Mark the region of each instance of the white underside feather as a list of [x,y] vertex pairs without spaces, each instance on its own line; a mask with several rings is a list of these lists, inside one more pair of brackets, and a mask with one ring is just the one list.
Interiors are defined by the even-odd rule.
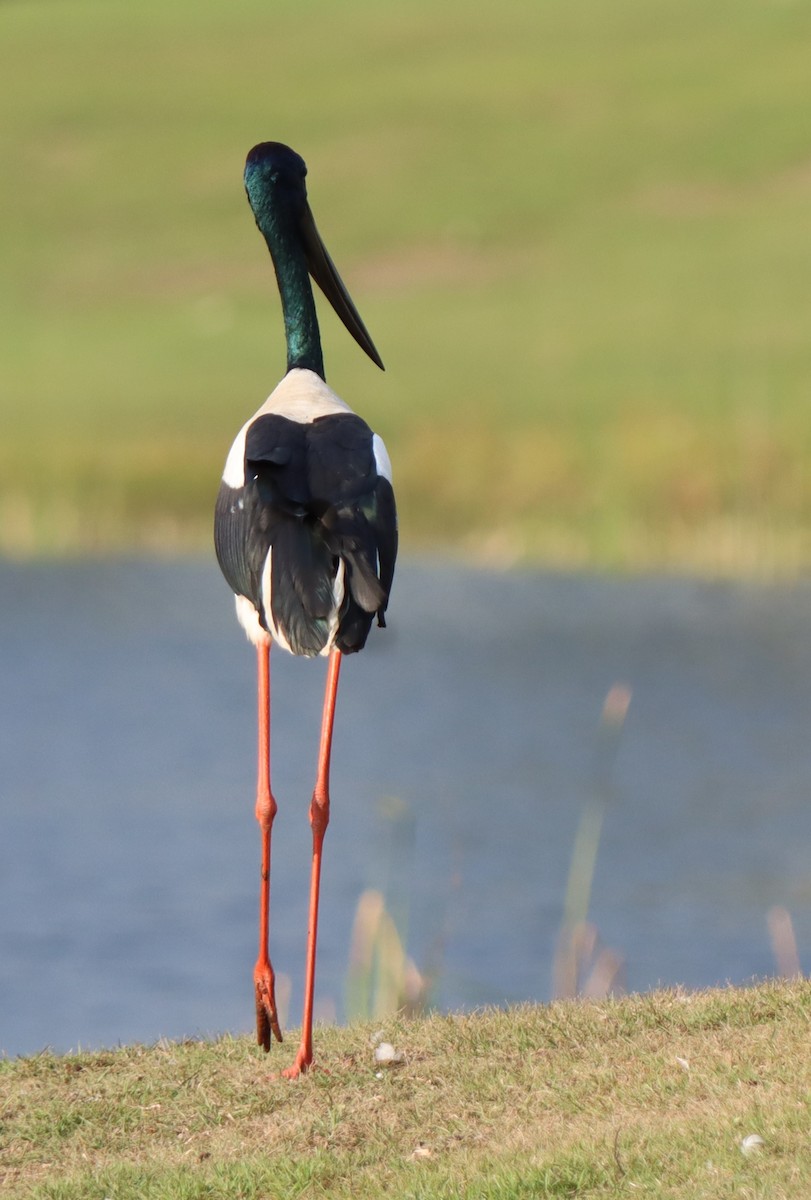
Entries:
[[[259,620],[259,615],[254,605],[246,596],[235,595],[237,617],[249,640],[255,645],[265,645],[272,641],[292,654],[291,648],[286,638],[273,621],[271,602],[271,568],[272,550],[268,550],[262,577],[262,601],[271,632],[264,629]],[[333,648],[338,629],[339,617],[345,594],[345,564],[340,560],[333,584],[333,605],[329,620],[328,638],[320,655],[328,655]]]

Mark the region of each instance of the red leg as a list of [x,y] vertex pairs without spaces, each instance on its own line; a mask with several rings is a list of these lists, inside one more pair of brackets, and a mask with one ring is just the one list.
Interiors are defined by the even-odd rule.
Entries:
[[267,1053],[270,1048],[272,1034],[281,1043],[282,1037],[277,1015],[275,999],[275,979],[269,956],[269,903],[272,824],[277,811],[277,805],[271,791],[270,780],[270,644],[257,645],[258,687],[258,775],[255,813],[261,829],[262,843],[259,932],[259,952],[254,971],[257,1041]]
[[334,715],[342,653],[334,649],[329,658],[322,722],[317,778],[309,813],[313,837],[309,922],[305,982],[305,992],[301,1042],[294,1064],[282,1073],[288,1079],[295,1078],[311,1066],[313,1058],[312,1033],[318,915],[323,838],[329,821],[329,776]]

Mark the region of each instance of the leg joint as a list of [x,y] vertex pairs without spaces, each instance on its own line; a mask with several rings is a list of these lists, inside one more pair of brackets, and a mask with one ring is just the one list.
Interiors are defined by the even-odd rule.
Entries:
[[314,792],[310,806],[309,815],[310,824],[314,835],[317,839],[322,839],[329,823],[330,809],[329,796]]
[[256,818],[263,832],[269,832],[271,828],[278,809],[277,804],[272,794],[268,793],[260,793],[257,797],[255,809]]

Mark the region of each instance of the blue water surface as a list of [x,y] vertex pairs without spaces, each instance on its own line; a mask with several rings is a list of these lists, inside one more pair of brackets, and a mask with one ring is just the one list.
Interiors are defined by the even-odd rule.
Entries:
[[[342,1016],[352,920],[363,889],[382,888],[418,968],[438,971],[432,1001],[443,1010],[548,998],[575,833],[586,805],[602,805],[604,822],[588,912],[604,944],[617,952],[627,988],[744,982],[776,971],[766,918],[773,905],[790,910],[805,969],[811,962],[811,589],[530,573],[503,574],[431,562],[404,562],[399,568],[387,631],[373,631],[366,652],[345,661],[336,723],[332,819],[327,836],[317,992],[320,1012]],[[254,653],[236,624],[229,594],[213,562],[96,562],[0,565],[0,1049],[11,1055],[250,1029],[260,847],[253,814],[255,767]],[[292,981],[290,1021],[299,1023],[310,847],[307,810],[314,772],[325,665],[273,652],[273,786],[280,808],[274,831],[272,954],[276,970]],[[606,694],[618,682],[631,689],[631,703],[618,743],[608,746],[600,718]]]

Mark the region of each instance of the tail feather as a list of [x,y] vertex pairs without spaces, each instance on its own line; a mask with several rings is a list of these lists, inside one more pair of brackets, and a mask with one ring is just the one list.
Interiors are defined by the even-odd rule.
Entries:
[[322,524],[327,532],[327,542],[332,552],[346,563],[349,589],[353,598],[365,613],[375,613],[385,604],[387,595],[378,575],[377,565],[378,555],[375,535],[366,516],[359,505],[345,505],[340,507],[332,506],[322,518]]
[[273,541],[271,553],[271,613],[274,625],[282,631],[293,653],[308,656],[320,655],[328,640],[331,618],[335,602],[333,588],[336,571],[332,557],[322,540],[316,537],[311,524],[295,520],[280,522]]
[[358,605],[367,613],[374,614],[385,606],[386,595],[375,572],[364,554],[356,555],[349,552],[345,556],[345,560],[348,564],[348,582],[351,593]]
[[357,652],[363,649],[367,640],[373,620],[373,615],[361,609],[350,594],[347,600],[341,618],[335,642],[336,647],[344,654],[349,654]]

